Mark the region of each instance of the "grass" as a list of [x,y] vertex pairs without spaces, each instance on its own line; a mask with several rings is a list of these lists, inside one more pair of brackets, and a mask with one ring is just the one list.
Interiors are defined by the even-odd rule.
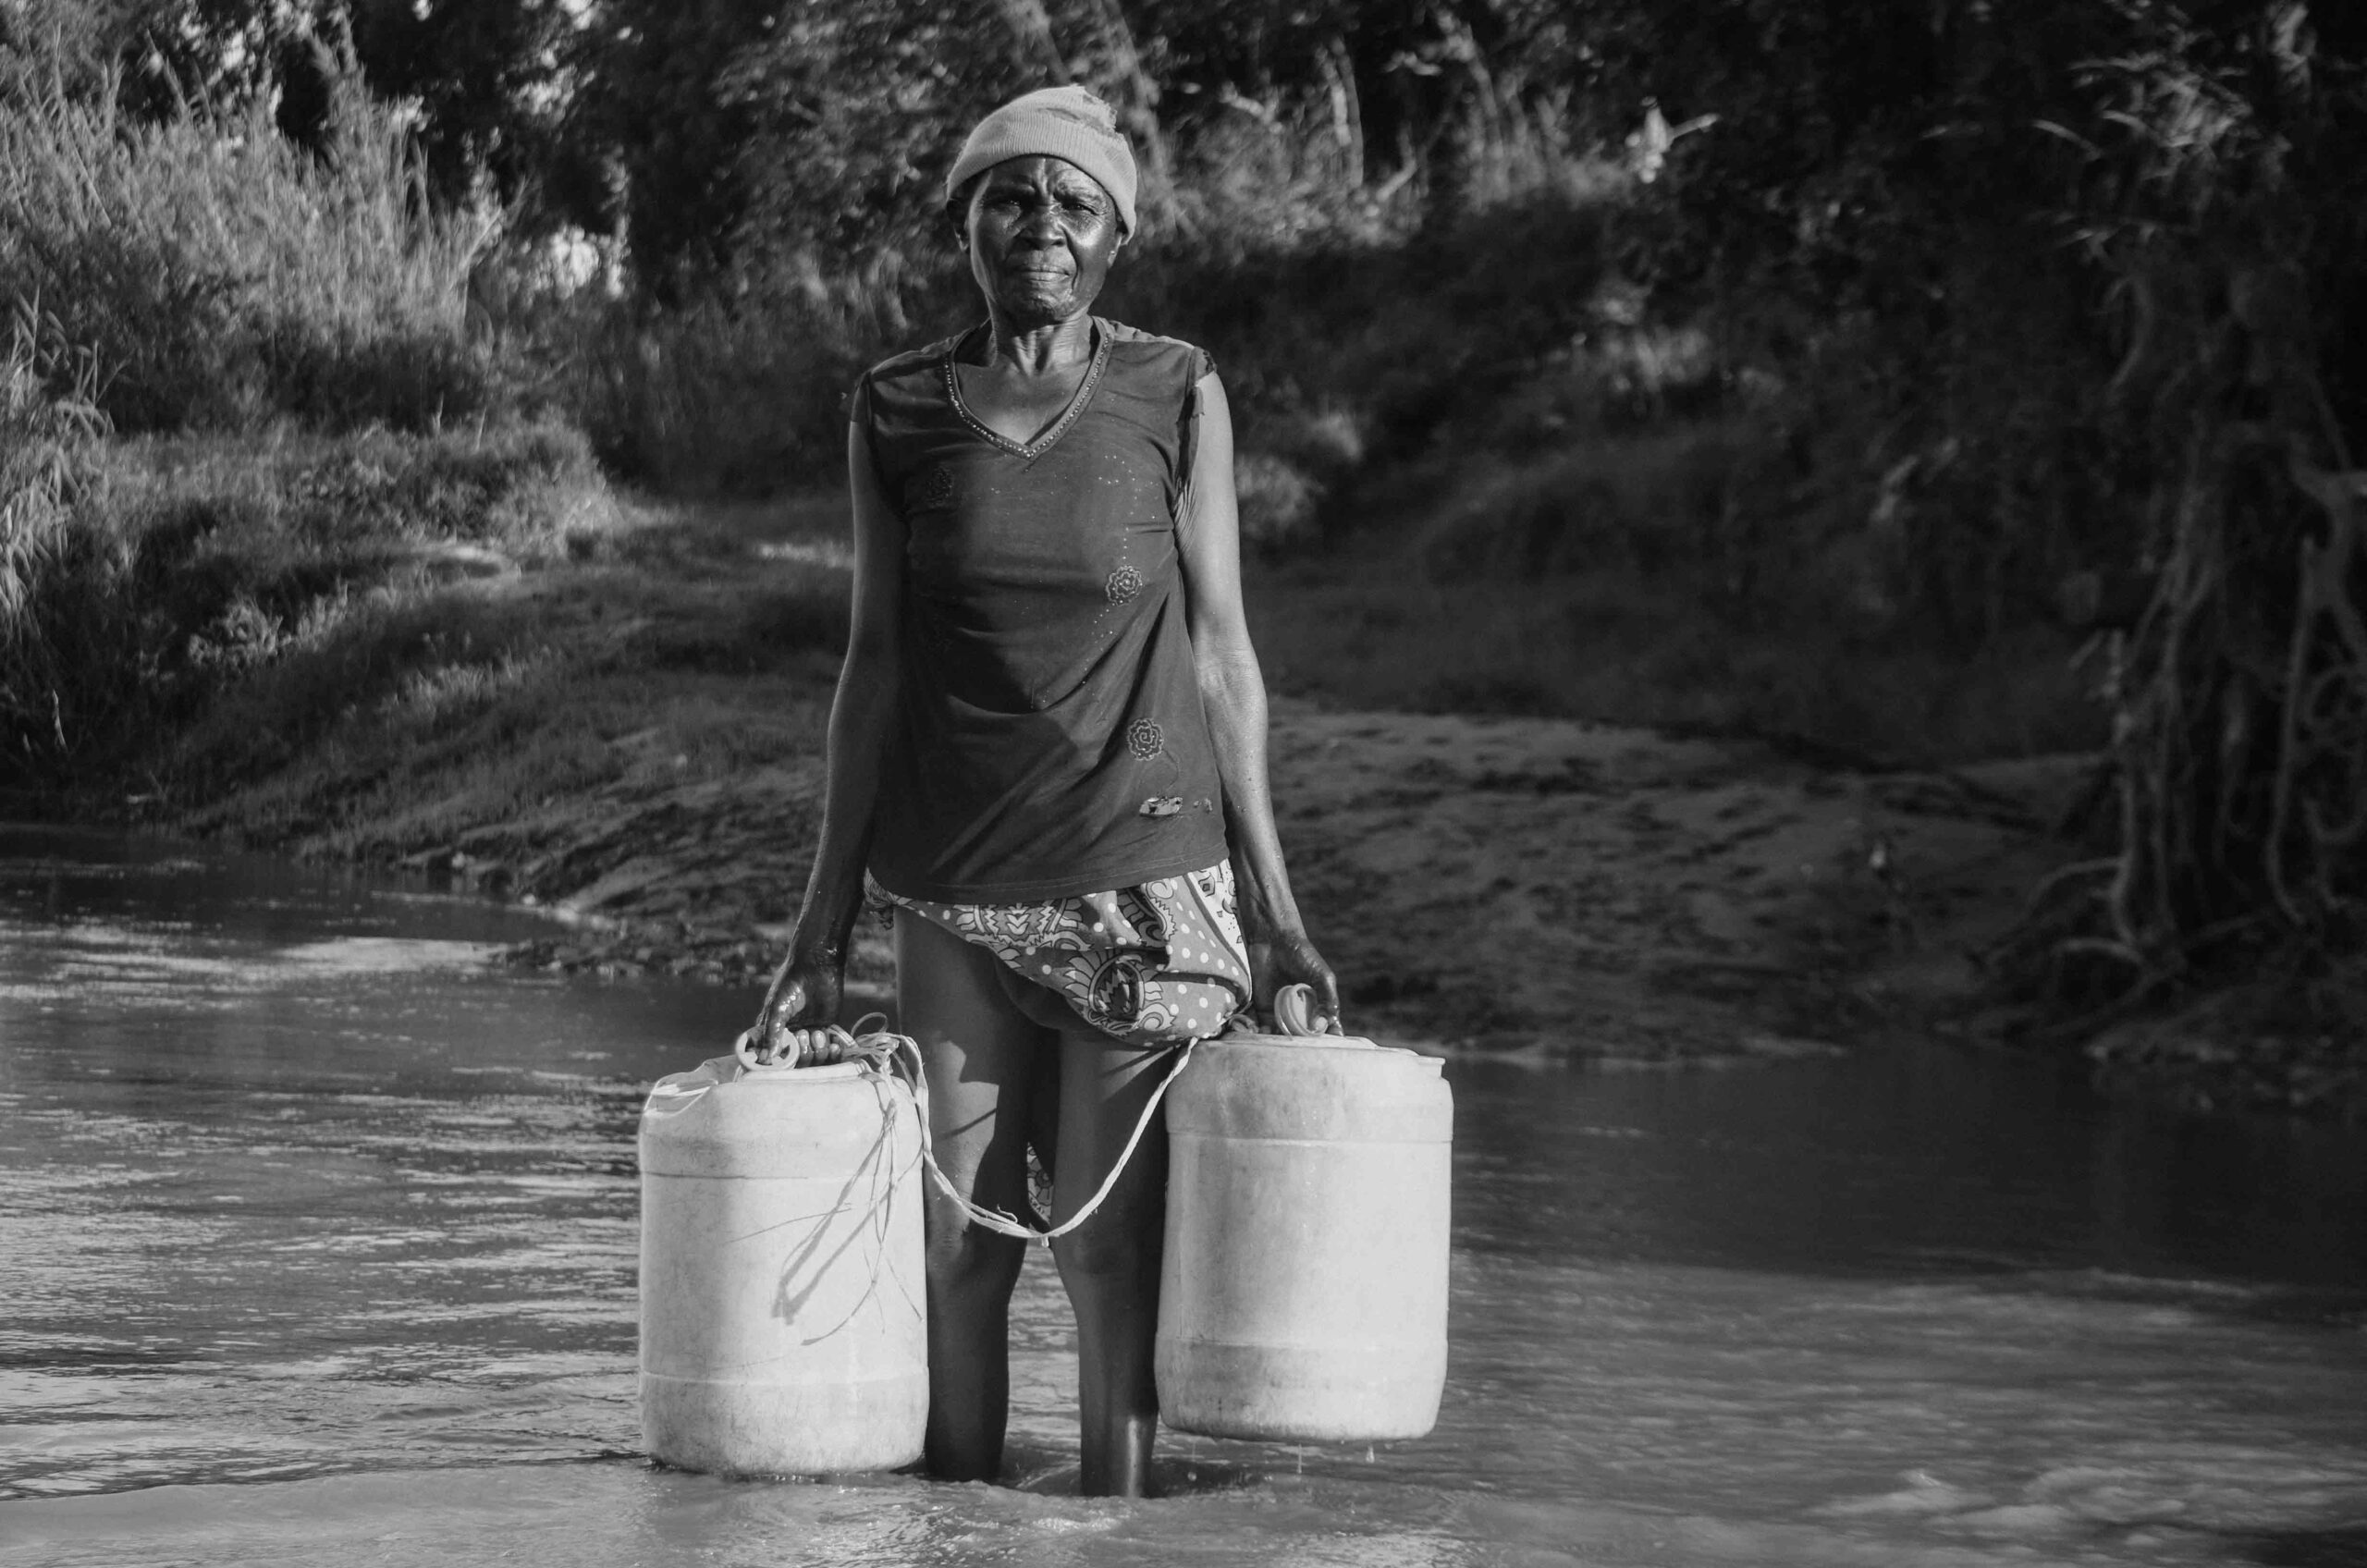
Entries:
[[[1115,272],[1103,312],[1200,342],[1215,354],[1235,405],[1245,538],[1276,570],[1269,638],[1294,684],[1346,701],[1428,708],[1471,706],[1725,728],[1766,727],[1890,757],[1950,759],[2096,742],[2103,720],[2030,588],[2044,562],[2005,583],[1987,536],[1885,493],[1897,437],[1862,371],[1870,351],[1848,323],[1789,322],[1782,355],[1708,312],[1673,319],[1621,267],[1645,225],[1631,171],[1539,143],[1524,151],[1454,223],[1423,223],[1418,191],[1363,190],[1319,117],[1306,125],[1224,122],[1186,153],[1178,208]],[[837,483],[847,387],[864,364],[973,320],[976,302],[949,248],[922,234],[832,273],[808,257],[774,257],[664,312],[591,297],[519,317],[609,472],[665,493],[715,500]]]
[[400,111],[347,83],[338,88],[329,142],[315,155],[280,137],[265,103],[229,112],[197,104],[163,123],[133,123],[117,116],[112,92],[77,99],[57,87],[0,102],[0,292],[47,315],[60,337],[99,367],[98,405],[122,431],[252,428],[289,417],[316,427],[352,428],[377,423],[414,430],[464,419],[493,404],[497,376],[468,331],[470,274],[495,228],[484,214],[441,212],[428,202],[418,155]]
[[[707,845],[718,825],[679,804],[773,768],[816,778],[820,737],[846,631],[847,570],[808,513],[776,508],[735,513],[627,504],[600,552],[546,558],[516,573],[423,584],[344,617],[318,642],[290,650],[226,684],[202,719],[175,736],[159,759],[156,808],[202,831],[318,855],[426,866],[491,890],[546,896],[573,889],[679,837]],[[757,825],[758,858],[802,854],[813,825],[785,818]],[[783,918],[800,880],[792,866],[768,878],[765,918]],[[756,552],[756,528],[810,543],[811,550]]]
[[1268,550],[1249,583],[1260,649],[1278,686],[1353,706],[1559,716],[1639,726],[1762,734],[1882,762],[1920,766],[2102,746],[2107,721],[2077,640],[2029,609],[1965,636],[1922,619],[1904,554],[1859,491],[1802,459],[1781,422],[1748,408],[1600,427],[1585,441],[1500,440],[1436,447],[1386,476],[1347,471],[1342,493],[1359,516],[1307,545]]
[[1885,764],[1921,766],[2094,748],[2105,721],[2066,638],[2041,628],[2001,640],[1963,660],[1849,629],[1846,622],[1803,613],[1773,626],[1738,627],[1706,605],[1702,583],[1622,569],[1536,579],[1431,582],[1402,563],[1361,561],[1340,568],[1307,562],[1252,573],[1249,598],[1256,640],[1275,689],[1350,707],[1562,717],[1669,729],[1761,735]]
[[763,497],[838,481],[843,471],[845,400],[858,374],[914,331],[894,303],[856,282],[832,282],[791,271],[747,280],[742,288],[703,294],[663,311],[592,293],[530,303],[514,325],[543,371],[553,399],[588,436],[608,472],[658,494],[714,500]]
[[[128,768],[178,796],[238,785],[299,751],[346,706],[374,701],[409,668],[394,647],[476,632],[423,608],[445,585],[515,575],[538,563],[595,557],[610,548],[621,520],[582,438],[560,426],[523,425],[436,435],[401,435],[145,437],[83,446],[71,501],[49,508],[43,548],[12,550],[34,568],[17,594],[32,606],[19,620],[6,677],[8,736],[0,781],[35,792],[113,782]],[[238,744],[186,746],[167,759],[160,743],[184,732],[238,737]],[[28,533],[18,509],[10,511],[10,540]]]
[[118,541],[86,526],[104,420],[82,397],[55,397],[43,381],[54,367],[37,337],[40,318],[20,311],[0,371],[0,779],[9,768],[70,753],[84,727],[83,700],[94,693],[81,673],[93,665],[112,666],[110,651],[119,633],[120,589],[130,564]]
[[[260,837],[308,837],[374,853],[418,832],[409,802],[456,795],[480,815],[601,771],[634,705],[827,664],[844,628],[836,527],[791,527],[782,553],[744,577],[751,497],[838,483],[845,388],[864,363],[971,319],[968,282],[948,253],[890,249],[843,273],[781,256],[660,308],[590,289],[566,297],[485,264],[486,220],[428,204],[402,115],[346,84],[322,156],[289,146],[259,109],[134,125],[56,92],[0,105],[0,280],[24,310],[8,375],[0,712],[18,790],[98,789]],[[1418,190],[1367,190],[1326,124],[1232,129],[1187,156],[1176,225],[1128,254],[1106,311],[1210,347],[1235,398],[1255,613],[1277,684],[1366,706],[1545,713],[1656,725],[1775,730],[1905,761],[1952,759],[2082,744],[2099,729],[2061,640],[2024,616],[1970,640],[1931,637],[1870,509],[1859,424],[1767,376],[1747,377],[1702,322],[1661,321],[1618,268],[1629,178],[1538,141],[1453,224],[1423,223]],[[612,478],[701,503],[696,514],[617,499]],[[696,759],[730,747],[703,729],[678,753]]]
[[204,779],[259,778],[277,770],[270,750],[335,748],[361,757],[362,773],[398,770],[455,738],[474,748],[498,740],[478,728],[496,715],[529,715],[590,682],[624,680],[661,691],[668,680],[758,675],[819,656],[831,677],[847,631],[845,567],[828,558],[768,560],[752,570],[744,521],[682,508],[620,501],[601,493],[607,505],[598,534],[570,528],[553,548],[535,532],[497,557],[503,569],[444,572],[398,570],[362,594],[344,589],[313,599],[313,631],[289,637],[218,688],[206,713],[184,733],[173,755],[202,797]]

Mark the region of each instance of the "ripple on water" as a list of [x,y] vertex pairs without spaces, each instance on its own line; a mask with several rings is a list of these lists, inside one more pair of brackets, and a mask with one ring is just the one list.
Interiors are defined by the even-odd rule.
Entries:
[[1074,1498],[1073,1341],[1056,1275],[1032,1253],[1013,1308],[1010,1488],[931,1486],[898,1476],[803,1484],[727,1484],[635,1464],[633,1122],[647,1081],[717,1051],[749,998],[659,986],[514,983],[481,972],[433,923],[479,917],[248,866],[269,897],[206,894],[207,862],[84,873],[53,856],[63,903],[0,872],[0,1555],[54,1564],[624,1562],[1900,1565],[2335,1562],[2367,1510],[2366,1143],[2331,1131],[2150,1121],[2033,1070],[1927,1049],[1702,1075],[1503,1074],[1460,1063],[1453,1351],[1439,1432],[1421,1442],[1327,1451],[1167,1438],[1160,1500],[1133,1504]]

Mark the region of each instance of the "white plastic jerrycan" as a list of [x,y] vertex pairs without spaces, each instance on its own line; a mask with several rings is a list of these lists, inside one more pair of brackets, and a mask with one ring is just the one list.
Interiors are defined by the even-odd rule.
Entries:
[[1202,1041],[1167,1098],[1171,1153],[1155,1364],[1161,1418],[1177,1430],[1210,1436],[1301,1441],[1367,1441],[1423,1436],[1435,1423],[1446,1370],[1452,1096],[1437,1060],[1343,1035],[1244,1034]]
[[726,1056],[658,1082],[644,1109],[639,1137],[642,1192],[640,1378],[644,1447],[655,1459],[683,1468],[729,1474],[810,1474],[893,1468],[921,1456],[927,1401],[919,1122],[910,1087],[873,1061],[787,1068]]

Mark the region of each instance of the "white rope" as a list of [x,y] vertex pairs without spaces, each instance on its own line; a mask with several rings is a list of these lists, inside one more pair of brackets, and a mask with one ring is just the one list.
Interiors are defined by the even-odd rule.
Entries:
[[[997,1233],[1047,1243],[1079,1228],[1103,1205],[1134,1156],[1167,1093],[1187,1063],[1197,1039],[1187,1040],[1175,1051],[1173,1063],[1152,1093],[1121,1154],[1093,1196],[1069,1219],[1048,1230],[1037,1230],[1006,1212],[984,1208],[960,1192],[943,1171],[934,1154],[929,1096],[920,1047],[912,1037],[887,1031],[885,1014],[874,1012],[858,1021],[852,1031],[836,1025],[805,1034],[809,1044],[791,1054],[786,1066],[816,1066],[857,1060],[876,1069],[907,1063],[919,1119],[922,1159],[938,1186],[976,1224]],[[767,1061],[750,1053],[750,1035],[743,1035],[738,1046],[742,1060],[759,1065],[784,1065],[778,1057]]]

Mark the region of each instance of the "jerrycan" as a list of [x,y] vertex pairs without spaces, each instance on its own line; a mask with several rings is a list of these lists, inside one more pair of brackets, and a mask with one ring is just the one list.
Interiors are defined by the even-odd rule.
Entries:
[[1435,1425],[1445,1374],[1452,1097],[1436,1060],[1342,1035],[1233,1034],[1200,1042],[1166,1099],[1171,1158],[1154,1366],[1162,1418],[1174,1429],[1206,1436],[1302,1441],[1367,1441],[1423,1436]]
[[759,1064],[744,1055],[719,1058],[656,1084],[641,1116],[640,1386],[644,1448],[654,1458],[681,1468],[736,1475],[826,1473],[893,1468],[921,1456],[927,1402],[919,1121],[910,1087],[873,1061],[791,1067]]

